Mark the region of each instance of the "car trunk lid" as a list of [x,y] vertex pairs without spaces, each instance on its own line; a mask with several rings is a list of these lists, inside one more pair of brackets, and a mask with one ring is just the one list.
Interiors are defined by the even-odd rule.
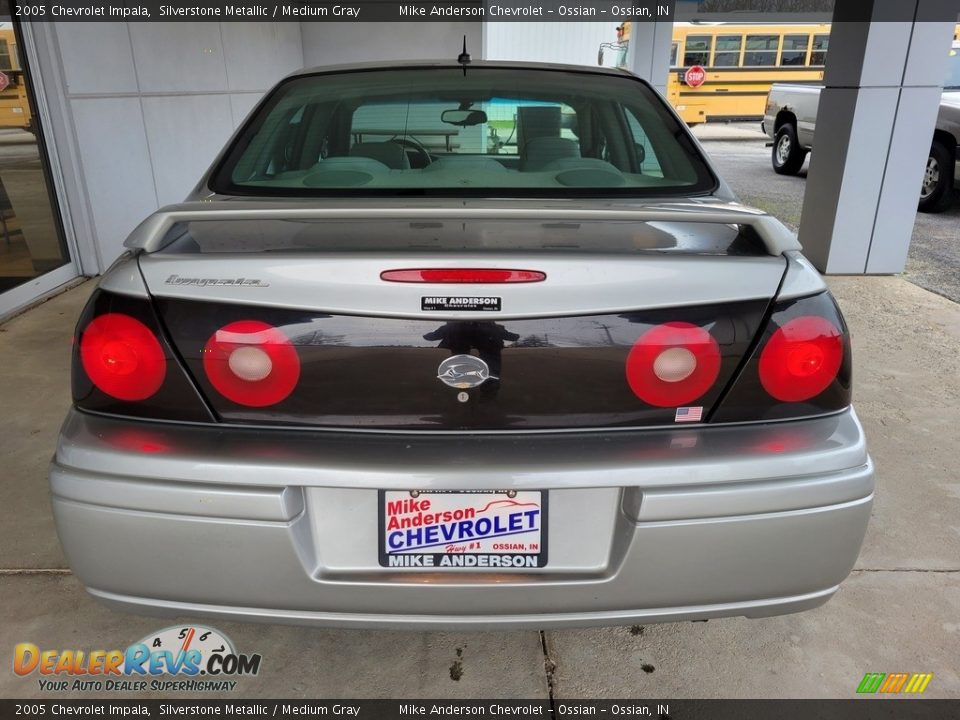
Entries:
[[[752,225],[673,221],[444,219],[336,220],[284,219],[196,221],[171,225],[162,251],[140,255],[140,268],[169,337],[221,421],[356,429],[480,431],[650,426],[705,419],[736,372],[756,336],[785,271],[786,259],[770,255]],[[708,390],[680,406],[654,405],[634,391],[626,368],[633,349],[653,328],[673,323],[703,328],[716,340],[720,367]],[[254,321],[279,329],[297,351],[299,374],[292,391],[277,402],[253,407],[224,394],[209,373],[211,341],[225,329]],[[508,269],[540,272],[542,281],[516,283],[389,282],[380,274],[401,269]],[[459,367],[450,374],[450,358],[480,359],[476,367]],[[479,369],[483,382],[446,382]]]

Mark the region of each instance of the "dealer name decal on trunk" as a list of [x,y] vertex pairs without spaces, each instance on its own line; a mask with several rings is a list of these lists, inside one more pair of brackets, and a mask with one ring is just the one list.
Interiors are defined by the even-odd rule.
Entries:
[[421,300],[421,309],[427,311],[501,311],[501,297],[435,296],[424,296]]

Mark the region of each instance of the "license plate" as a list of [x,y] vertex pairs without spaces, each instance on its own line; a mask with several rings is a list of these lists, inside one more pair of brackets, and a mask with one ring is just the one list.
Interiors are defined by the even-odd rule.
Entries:
[[398,491],[379,491],[379,563],[383,567],[454,569],[471,568],[492,569],[543,568],[547,561],[546,534],[547,495],[546,491],[430,491],[420,492]]

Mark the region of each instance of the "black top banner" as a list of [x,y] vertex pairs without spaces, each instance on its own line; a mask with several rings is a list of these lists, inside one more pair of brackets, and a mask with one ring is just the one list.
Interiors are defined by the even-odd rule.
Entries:
[[675,19],[677,0],[584,0],[580,2],[505,0],[460,0],[429,2],[414,0],[407,2],[376,0],[361,0],[354,2],[333,2],[329,0],[243,0],[236,2],[221,0],[143,0],[136,2],[109,0],[76,0],[24,2],[18,0],[11,4],[12,15],[22,21],[98,21],[161,22],[180,21],[273,21],[370,22],[559,21],[636,22]]
[[355,2],[337,2],[333,0],[139,0],[34,0],[1,0],[0,17],[9,16],[23,22],[94,22],[115,21],[138,22],[227,22],[231,21],[318,22],[640,22],[818,23],[841,22],[899,22],[955,20],[960,3],[947,0],[920,5],[919,11],[911,2],[876,5],[874,0],[841,3],[834,14],[835,0],[584,0],[577,2],[562,0],[450,0],[437,2],[385,0],[359,0]]
[[834,0],[579,0],[454,0],[427,2],[420,0],[363,0],[340,2],[332,0],[96,0],[33,0],[3,0],[0,4],[0,16],[10,16],[22,22],[94,22],[115,21],[138,22],[227,22],[231,21],[320,22],[650,22],[825,23],[841,21],[910,22],[916,20],[955,20],[960,4],[944,0],[921,4],[918,12],[913,2],[874,4],[875,0],[840,3],[834,16]]

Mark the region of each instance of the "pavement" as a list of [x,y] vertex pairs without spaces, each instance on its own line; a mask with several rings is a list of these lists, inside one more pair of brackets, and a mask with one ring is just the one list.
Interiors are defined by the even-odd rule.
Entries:
[[31,144],[36,145],[37,140],[35,135],[25,130],[18,128],[0,128],[0,145]]
[[730,123],[706,123],[695,126],[692,130],[693,134],[702,142],[738,142],[742,141],[765,142],[772,141],[761,129],[759,120],[752,122]]
[[[879,475],[873,521],[856,568],[837,596],[820,609],[761,621],[738,618],[689,623],[558,631],[452,632],[330,630],[216,622],[242,652],[262,653],[261,675],[243,680],[236,697],[546,698],[609,697],[851,697],[864,672],[934,672],[926,697],[960,698],[957,652],[960,635],[960,487],[955,468],[960,435],[960,306],[900,278],[830,278],[831,286],[845,312],[854,340],[855,403],[865,426]],[[173,622],[108,610],[88,596],[69,572],[52,524],[45,473],[60,421],[69,406],[69,359],[73,324],[94,284],[89,281],[0,326],[0,393],[5,411],[0,418],[0,446],[3,462],[0,503],[0,656],[9,664],[14,644],[29,641],[46,648],[121,648]],[[0,697],[44,697],[35,678],[22,678],[0,669]]]
[[[718,136],[711,139],[703,139],[703,146],[723,176],[744,203],[766,210],[796,231],[800,221],[809,164],[809,159],[797,176],[782,176],[773,172],[770,160],[771,150],[761,141],[731,140]],[[960,303],[960,197],[956,197],[953,206],[945,212],[937,214],[917,213],[906,270],[902,277],[922,287]],[[728,126],[709,125],[700,126],[714,131]]]
[[[857,566],[836,597],[820,609],[761,621],[738,618],[687,623],[556,631],[450,632],[329,630],[215,622],[243,652],[260,652],[264,659],[261,675],[245,679],[235,695],[245,697],[547,698],[608,697],[850,697],[864,672],[934,672],[926,697],[960,698],[957,652],[960,633],[960,487],[955,468],[960,429],[960,304],[960,263],[955,253],[959,207],[943,216],[918,216],[908,272],[902,277],[828,279],[850,325],[854,346],[855,401],[877,466],[878,489],[873,519]],[[69,358],[73,324],[94,284],[89,281],[0,326],[0,394],[6,411],[0,417],[0,455],[3,459],[0,510],[0,658],[23,640],[52,648],[122,647],[172,623],[168,620],[118,613],[95,603],[69,572],[51,520],[45,473],[61,419],[69,404]],[[738,125],[707,125],[695,130],[727,179],[746,202],[768,209],[795,227],[799,220],[805,177],[789,178],[773,175],[759,129]],[[0,671],[0,697],[42,697],[36,681]]]

